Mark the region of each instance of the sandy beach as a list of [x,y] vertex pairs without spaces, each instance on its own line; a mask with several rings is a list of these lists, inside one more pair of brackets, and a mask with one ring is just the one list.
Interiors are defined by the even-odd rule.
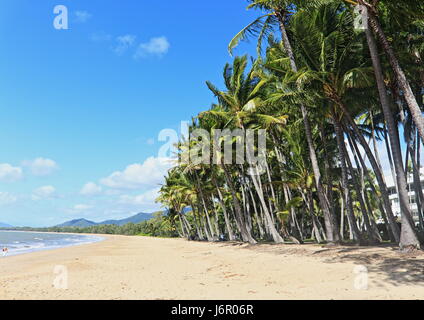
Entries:
[[[342,247],[325,247],[317,245],[262,245],[252,246],[235,243],[208,243],[190,242],[179,239],[161,239],[140,237],[108,236],[103,242],[32,253],[0,259],[0,299],[150,299],[278,299],[424,299],[424,256],[401,256],[394,247],[374,248]],[[67,271],[67,289],[63,287],[64,282],[58,281]],[[368,270],[367,277],[363,277],[364,266]],[[367,288],[363,285],[368,277]]]

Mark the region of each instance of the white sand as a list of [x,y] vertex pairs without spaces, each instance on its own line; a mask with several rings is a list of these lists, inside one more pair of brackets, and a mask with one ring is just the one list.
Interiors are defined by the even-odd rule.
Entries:
[[[401,256],[391,248],[351,248],[343,247],[329,248],[313,245],[298,246],[284,245],[265,245],[253,246],[225,243],[199,243],[176,239],[160,239],[140,237],[108,236],[104,242],[33,253],[0,259],[0,299],[191,299],[385,299],[424,299],[424,260],[422,256],[408,257]],[[61,284],[54,272],[55,266],[65,266],[68,273],[68,289],[56,289],[52,283]],[[368,270],[368,289],[363,291],[366,278],[363,274],[355,274],[356,265],[364,265]],[[58,267],[59,272],[65,270]]]

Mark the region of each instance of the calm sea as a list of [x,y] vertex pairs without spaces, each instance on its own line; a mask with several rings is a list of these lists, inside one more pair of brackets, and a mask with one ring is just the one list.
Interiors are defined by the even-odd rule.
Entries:
[[0,231],[0,259],[2,255],[2,249],[6,246],[9,250],[8,256],[22,254],[37,251],[45,250],[91,243],[102,241],[104,239],[98,236],[93,236],[70,234],[48,233],[25,232],[5,231]]

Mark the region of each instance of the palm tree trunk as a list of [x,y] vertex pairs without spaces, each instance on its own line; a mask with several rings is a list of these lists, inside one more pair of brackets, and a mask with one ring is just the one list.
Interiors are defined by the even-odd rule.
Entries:
[[[326,182],[327,186],[327,195],[328,203],[332,204],[334,199],[333,198],[333,178],[332,174],[333,170],[331,162],[329,159],[328,147],[327,138],[323,127],[321,123],[320,125],[320,130],[321,140],[323,145],[324,157],[324,181]],[[333,217],[337,217],[336,216],[335,206],[331,205],[330,208],[331,214]]]
[[257,193],[264,212],[266,223],[273,239],[275,243],[284,243],[284,240],[278,232],[271,217],[271,213],[269,211],[264,197],[263,190],[260,185],[259,172],[256,167],[256,174],[251,175],[251,179],[253,183]]
[[183,237],[186,238],[188,238],[189,231],[187,230],[186,229],[185,223],[184,221],[181,213],[178,213],[180,223]]
[[345,119],[352,129],[353,133],[359,141],[361,145],[364,149],[374,171],[376,175],[377,181],[379,185],[388,219],[394,236],[395,236],[396,242],[398,242],[400,238],[399,234],[399,229],[395,221],[391,206],[387,189],[386,185],[384,181],[383,175],[376,161],[368,144],[363,136],[360,132],[355,122],[352,118],[346,107],[338,97],[337,97],[336,101],[343,112]]
[[398,186],[396,182],[396,175],[393,162],[391,148],[390,150],[389,139],[387,132],[386,126],[383,128],[385,129],[384,136],[384,141],[388,158],[390,168],[392,177],[394,183],[395,191],[396,189],[396,194],[398,194]]
[[420,158],[421,140],[417,131],[416,142],[416,166],[418,173],[418,182],[421,188],[420,191],[420,195],[422,200],[421,202],[422,208],[421,212],[418,212],[422,233],[424,230],[424,214],[423,210],[424,202],[424,196],[421,181],[421,162]]
[[417,208],[418,212],[417,213],[419,221],[419,225],[421,231],[422,229],[423,231],[424,223],[422,216],[422,206],[424,203],[424,198],[423,191],[420,180],[420,175],[419,168],[417,164],[415,156],[416,156],[415,143],[415,141],[413,141],[412,146],[408,149],[410,149],[410,153],[413,170],[413,181],[414,185]]
[[228,214],[224,201],[221,191],[214,177],[212,177],[213,183],[214,183],[217,190],[218,196],[218,201],[220,204],[223,211],[226,228],[229,236],[229,240],[232,241],[236,240],[232,229],[230,220],[229,219]]
[[240,189],[241,189],[243,205],[243,210],[246,223],[246,226],[249,233],[252,234],[252,222],[250,212],[250,203],[246,196],[245,185],[243,182]]
[[[336,243],[340,241],[340,239],[337,228],[337,221],[329,208],[330,207],[321,180],[321,175],[315,148],[312,137],[312,132],[306,107],[302,104],[300,104],[305,129],[305,133],[308,146],[311,163],[313,170],[320,206],[323,212],[326,231],[327,241],[331,243]],[[287,34],[284,22],[285,13],[282,9],[275,12],[278,19],[284,47],[289,58],[291,68],[295,73],[298,70],[290,41]]]
[[257,242],[247,230],[243,215],[241,208],[240,202],[239,202],[235,188],[230,176],[228,169],[221,158],[221,166],[224,172],[225,177],[232,196],[233,200],[235,215],[236,219],[235,220],[240,232],[242,239],[244,242],[248,242],[252,244],[256,244]]
[[[391,111],[387,93],[387,89],[384,82],[384,77],[376,43],[371,30],[366,29],[366,36],[371,56],[381,103],[384,116],[386,121],[395,168],[396,174],[396,179],[398,187],[398,194],[400,202],[402,214],[402,224],[400,242],[400,247],[403,248],[413,247],[420,248],[420,243],[414,229],[413,221],[409,206],[409,199],[407,189],[407,184],[402,164],[402,157],[399,138],[396,128],[396,125]],[[378,28],[378,23],[375,19],[370,18],[371,24]],[[420,119],[423,123],[423,135],[424,133],[424,120],[420,114]],[[387,44],[388,45],[387,39],[385,39]]]
[[[203,196],[203,192],[201,190],[200,192],[201,199],[203,206],[204,211],[206,218],[208,228],[209,226],[210,233],[213,239],[213,240],[217,240],[217,235],[216,235],[213,227],[211,222],[209,213],[205,200]],[[200,185],[199,187],[199,191],[201,189]]]
[[188,221],[185,215],[181,213],[181,216],[182,218],[187,231],[187,238],[189,238],[191,234],[192,227]]
[[408,180],[408,176],[410,176],[409,162],[410,148],[410,139],[407,139],[409,140],[405,143],[407,144],[405,155],[405,170],[404,168],[405,175],[405,179]]
[[202,231],[202,226],[201,219],[199,218],[194,205],[193,202],[190,202],[190,205],[193,213],[194,219],[196,222],[196,226],[199,239],[199,240],[203,240],[205,239]]
[[[341,218],[340,227],[340,235],[343,242],[345,239],[344,234],[345,236],[345,196],[342,190],[343,190],[343,188],[341,184],[339,184],[340,194],[340,214]],[[351,232],[350,235],[350,240],[353,240],[353,236]]]
[[337,116],[333,114],[333,123],[335,130],[336,136],[339,152],[339,160],[341,168],[342,176],[342,186],[345,202],[349,224],[350,225],[354,241],[361,243],[362,241],[362,237],[357,227],[355,218],[353,210],[351,194],[349,188],[348,177],[346,165],[347,156],[345,148],[343,133]]
[[[375,129],[372,110],[370,115],[372,130],[372,136],[374,152],[376,161],[382,173],[383,171],[380,158],[380,154],[378,150],[377,142],[375,133]],[[381,204],[380,199],[378,202],[380,211],[384,221],[384,225],[386,228],[387,232],[392,242],[395,239],[389,225],[387,217],[385,212]],[[395,181],[394,174],[393,165],[391,161],[391,155],[388,146],[387,134],[385,130],[385,143],[388,151],[388,155],[390,164],[392,171],[393,181]],[[380,237],[381,241],[382,241],[378,228],[374,220],[372,220],[373,226],[377,231]],[[370,208],[369,203],[368,195],[365,190],[364,195],[368,207]],[[362,166],[362,176],[364,171],[367,169]],[[383,175],[383,181],[386,186],[385,177]],[[395,183],[396,189],[397,191],[397,186]]]
[[358,158],[358,156],[352,145],[352,139],[348,136],[348,142],[353,154],[353,158],[355,162],[356,166],[359,171],[359,176],[355,173],[349,156],[348,159],[348,164],[356,191],[358,195],[358,197],[363,214],[365,224],[367,228],[367,231],[370,241],[375,244],[381,242],[382,240],[375,222],[373,217],[372,208],[369,201],[365,187],[364,174],[364,170],[360,164]]
[[248,189],[252,202],[252,203],[254,210],[255,217],[259,232],[259,235],[261,239],[264,239],[265,234],[264,236],[263,223],[262,219],[260,216],[258,212],[257,207],[253,193],[251,189],[251,188]]
[[201,199],[197,198],[197,206],[200,217],[200,220],[204,231],[206,236],[207,241],[213,241],[213,238],[210,233],[207,227],[207,225],[204,217],[203,219],[202,216],[200,214],[203,210],[201,208],[200,200]]
[[[380,156],[377,143],[375,126],[374,123],[373,114],[372,110],[370,110],[370,114],[371,130],[371,138],[373,143],[373,147],[376,161],[381,171],[383,171],[381,163]],[[383,178],[385,181],[384,177],[383,175]]]
[[[273,201],[269,198],[270,206],[270,212],[274,212],[272,207],[273,205],[278,212],[278,208],[276,194],[273,186],[271,174],[266,155],[264,153],[265,165],[266,171],[269,184],[269,187]],[[275,221],[274,222],[275,224]]]
[[222,235],[219,224],[219,216],[218,211],[215,205],[214,197],[212,195],[211,197],[211,201],[212,209],[215,215],[214,214],[214,219],[213,224],[214,222],[214,228],[215,228],[218,240],[219,240],[220,236]]
[[[368,236],[368,240],[373,244],[379,243],[378,236],[375,235],[374,230],[371,223],[371,219],[366,204],[365,206],[364,193],[364,189],[360,185],[359,178],[354,169],[351,161],[349,156],[346,156],[346,160],[349,170],[351,174],[352,180],[357,196],[357,198],[361,208],[362,215],[366,229],[366,232]],[[347,150],[346,153],[347,154]]]
[[[294,228],[294,231],[295,235],[289,234],[289,238],[297,244],[302,244],[303,242],[303,235],[296,216],[295,208],[291,207],[290,209],[292,226],[292,231]],[[292,201],[292,194],[289,187],[286,184],[284,187],[286,192],[288,201]]]
[[320,230],[319,226],[317,222],[317,218],[315,215],[314,210],[314,206],[312,193],[309,189],[306,196],[302,190],[300,190],[301,195],[305,203],[306,204],[311,217],[312,223],[312,232],[311,236],[314,237],[317,242],[320,243],[323,241],[320,234]]
[[196,172],[195,171],[194,175],[197,186],[197,191],[200,196],[200,199],[203,206],[203,210],[205,214],[206,218],[207,225],[209,228],[210,234],[212,238],[213,242],[214,241],[218,240],[218,235],[217,237],[216,232],[213,227],[211,222],[208,208],[206,204],[206,199],[203,192],[203,189],[200,183],[200,179]]
[[[399,229],[397,225],[393,214],[388,196],[388,192],[383,177],[381,176],[383,179],[382,183],[378,178],[377,182],[380,188],[381,196],[378,196],[379,209],[383,218],[386,227],[390,238],[394,242],[399,243],[400,237]],[[353,139],[354,132],[350,134],[348,134],[348,138],[352,141],[351,145],[355,151],[362,167],[368,180],[373,193],[376,197],[379,194],[376,189],[374,185],[374,178],[371,177],[368,171],[368,169],[365,163],[364,157],[361,156],[359,149],[356,143]],[[387,209],[387,202],[389,205],[389,212]],[[397,231],[396,235],[394,231]],[[376,175],[377,178],[377,172]]]

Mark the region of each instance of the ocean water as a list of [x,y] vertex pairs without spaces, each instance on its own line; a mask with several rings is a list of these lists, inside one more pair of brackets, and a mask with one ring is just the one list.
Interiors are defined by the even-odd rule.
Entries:
[[91,243],[102,241],[104,239],[99,236],[54,233],[21,232],[11,231],[0,231],[0,259],[2,256],[2,250],[5,246],[9,249],[7,256],[22,254],[37,251],[66,247]]

